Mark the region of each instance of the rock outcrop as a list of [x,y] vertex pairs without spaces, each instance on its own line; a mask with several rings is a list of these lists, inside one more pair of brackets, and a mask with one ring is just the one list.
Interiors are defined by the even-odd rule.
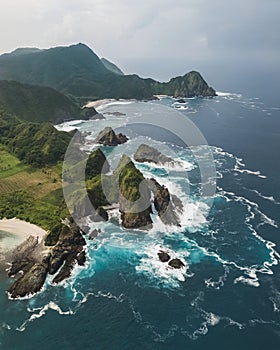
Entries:
[[90,217],[93,222],[97,222],[108,221],[109,218],[108,215],[107,211],[102,207],[98,207],[95,212],[95,213],[90,216],[92,217]]
[[173,159],[164,155],[156,149],[152,147],[145,144],[141,144],[134,155],[134,159],[138,162],[151,162],[157,164],[174,163]]
[[185,267],[185,265],[180,259],[176,258],[173,259],[168,262],[168,264],[169,266],[175,268],[175,269],[179,269]]
[[112,128],[110,127],[106,127],[105,129],[100,132],[96,139],[96,142],[105,146],[116,146],[120,144],[122,144],[128,141],[128,138],[124,135],[122,133],[116,134]]
[[87,180],[94,177],[98,175],[107,173],[110,169],[110,167],[105,155],[104,154],[100,148],[98,148],[91,153],[88,158],[87,161],[85,172],[85,176],[86,180]]
[[79,228],[71,221],[68,226],[63,226],[56,244],[52,247],[46,248],[42,242],[38,244],[38,240],[32,236],[14,251],[11,258],[12,264],[8,274],[15,277],[16,281],[12,284],[8,291],[11,298],[20,298],[32,295],[40,291],[44,284],[48,274],[52,275],[57,274],[52,282],[58,283],[69,277],[73,268],[77,264],[84,265],[86,260],[84,246],[86,243]]
[[43,258],[41,262],[35,263],[18,279],[14,282],[10,288],[9,287],[8,293],[11,298],[22,298],[36,293],[40,291],[44,285],[45,281],[48,271],[48,264],[49,256]]
[[171,259],[170,255],[166,252],[164,251],[160,251],[159,253],[158,251],[158,256],[162,263],[163,262],[167,262]]
[[126,228],[142,228],[146,229],[152,227],[151,211],[150,190],[146,181],[143,175],[135,166],[129,157],[125,155],[123,155],[115,172],[115,176],[117,176],[119,180],[119,209],[121,216],[122,226]]
[[[163,185],[161,185],[153,178],[149,180],[149,184],[150,188],[153,193],[154,197],[154,205],[162,222],[167,225],[175,225],[180,227],[180,220],[177,212],[182,212],[183,206],[181,200],[175,196],[170,194],[168,189]],[[174,197],[175,199],[176,205],[174,205]]]

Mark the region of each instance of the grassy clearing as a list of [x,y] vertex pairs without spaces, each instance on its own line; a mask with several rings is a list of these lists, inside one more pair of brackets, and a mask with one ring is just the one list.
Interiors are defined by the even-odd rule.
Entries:
[[22,164],[17,157],[13,156],[2,146],[0,149],[0,219],[5,217],[10,218],[16,217],[36,224],[50,231],[54,226],[60,225],[61,219],[68,214],[65,205],[62,191],[60,175],[61,171],[61,165],[59,164],[52,168],[36,169],[30,166]]
[[0,179],[6,178],[14,175],[30,168],[26,165],[21,163],[19,159],[8,152],[4,148],[0,146]]

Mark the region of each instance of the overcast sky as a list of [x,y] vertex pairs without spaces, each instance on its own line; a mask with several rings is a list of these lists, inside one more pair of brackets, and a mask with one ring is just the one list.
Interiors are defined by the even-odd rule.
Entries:
[[262,62],[280,62],[280,0],[142,0],[12,0],[6,1],[0,0],[0,53],[8,52],[18,47],[35,47],[44,48],[81,42],[86,43],[100,56],[104,56],[116,63],[126,72],[135,72],[142,75],[163,79],[188,71],[194,64],[207,66],[216,63],[217,67],[222,62],[239,62],[243,61]]

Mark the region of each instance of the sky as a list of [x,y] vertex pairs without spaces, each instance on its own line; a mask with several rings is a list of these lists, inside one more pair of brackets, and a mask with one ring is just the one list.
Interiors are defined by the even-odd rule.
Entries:
[[222,67],[225,72],[232,67],[239,67],[244,63],[255,66],[276,65],[280,60],[280,0],[157,0],[39,0],[0,0],[0,53],[9,52],[18,47],[34,47],[45,48],[82,42],[88,45],[101,57],[105,57],[114,62],[126,73],[136,73],[142,76],[148,76],[161,80],[183,74],[192,69],[201,68],[210,77],[214,76]]

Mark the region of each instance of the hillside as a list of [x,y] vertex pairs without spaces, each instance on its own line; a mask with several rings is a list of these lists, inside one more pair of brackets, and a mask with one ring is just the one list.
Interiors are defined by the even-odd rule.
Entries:
[[101,58],[101,61],[106,68],[110,71],[111,71],[116,74],[120,75],[124,75],[124,74],[119,67],[116,66],[116,65],[105,58]]
[[22,119],[28,121],[45,122],[47,121],[55,123],[65,120],[82,118],[82,111],[77,104],[68,97],[57,91],[49,87],[35,86],[26,84],[22,84],[15,81],[0,81],[0,109],[17,116]]
[[115,98],[150,98],[156,94],[163,94],[168,93],[169,95],[186,97],[201,96],[215,96],[215,91],[207,85],[199,73],[195,72],[191,72],[184,76],[172,79],[167,83],[161,83],[151,79],[144,79],[136,75],[119,75],[112,71],[112,64],[110,63],[111,69],[107,69],[102,61],[90,48],[83,44],[79,44],[66,47],[57,47],[46,50],[26,49],[15,50],[13,53],[0,56],[0,79],[5,80],[14,80],[25,83],[51,87],[63,93],[86,99]]

